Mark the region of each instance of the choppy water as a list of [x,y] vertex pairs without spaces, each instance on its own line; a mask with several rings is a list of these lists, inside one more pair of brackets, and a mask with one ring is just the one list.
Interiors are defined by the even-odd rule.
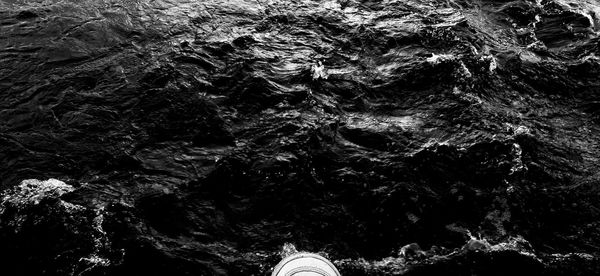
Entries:
[[[554,275],[597,272],[600,249],[599,152],[600,60],[599,56],[600,4],[592,0],[492,1],[472,0],[412,1],[239,1],[36,1],[0,0],[0,182],[4,191],[0,212],[0,242],[4,257],[0,261],[4,270],[23,275],[263,275],[280,260],[279,252],[284,245],[328,255],[345,275],[436,274],[487,275],[520,272]],[[417,242],[424,252],[407,256],[400,248]],[[60,179],[42,183],[24,179]]]

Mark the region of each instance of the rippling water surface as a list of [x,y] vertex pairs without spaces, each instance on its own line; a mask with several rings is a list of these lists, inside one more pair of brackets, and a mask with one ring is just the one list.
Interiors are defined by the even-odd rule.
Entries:
[[207,1],[38,1],[0,0],[0,181],[3,191],[0,207],[0,242],[4,257],[0,262],[6,271],[16,275],[263,275],[280,260],[281,247],[320,252],[332,259],[344,275],[499,275],[519,272],[534,275],[587,275],[600,269],[600,212],[598,163],[600,156],[600,64],[599,49],[600,5],[595,1],[542,0],[342,1],[211,0]]

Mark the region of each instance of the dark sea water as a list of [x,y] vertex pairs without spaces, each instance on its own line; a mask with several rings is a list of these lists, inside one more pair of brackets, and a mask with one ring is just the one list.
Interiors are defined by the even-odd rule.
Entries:
[[320,253],[330,258],[344,275],[595,275],[600,269],[600,59],[599,55],[600,3],[595,0],[488,1],[478,0],[313,1],[309,0],[61,0],[0,0],[0,231],[0,275],[267,275],[280,258],[283,247]]

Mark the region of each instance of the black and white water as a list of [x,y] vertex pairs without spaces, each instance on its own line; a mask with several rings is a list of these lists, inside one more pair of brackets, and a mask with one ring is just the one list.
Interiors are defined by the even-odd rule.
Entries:
[[442,0],[323,1],[301,0],[0,0],[0,256],[2,275],[266,275],[278,261],[283,246],[327,255],[345,275],[591,275],[600,271],[600,60],[599,51],[600,3],[595,0]]

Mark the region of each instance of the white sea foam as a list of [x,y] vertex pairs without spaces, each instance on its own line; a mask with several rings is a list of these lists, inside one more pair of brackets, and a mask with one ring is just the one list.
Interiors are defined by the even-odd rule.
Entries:
[[36,205],[46,198],[54,198],[59,197],[64,194],[73,191],[74,187],[56,179],[50,179],[43,181],[32,179],[22,181],[18,186],[6,192],[2,196],[2,201],[0,204],[0,213],[2,213],[7,205],[19,207],[19,206]]
[[433,53],[431,57],[429,57],[425,60],[428,60],[426,61],[432,64],[437,64],[443,61],[456,59],[455,58],[455,56],[450,54],[444,54],[438,55],[434,53]]

